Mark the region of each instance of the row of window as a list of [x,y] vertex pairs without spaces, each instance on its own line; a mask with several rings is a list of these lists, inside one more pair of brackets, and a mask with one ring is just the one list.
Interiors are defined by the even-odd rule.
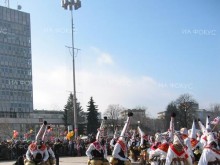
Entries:
[[30,97],[25,97],[11,96],[0,96],[0,99],[3,101],[24,101],[31,102],[32,100],[32,98]]
[[9,34],[4,35],[0,34],[0,42],[4,43],[17,45],[22,46],[28,47],[28,46],[30,47],[31,46],[31,42],[30,37],[20,36],[9,35]]
[[[27,113],[28,112],[29,112],[28,110],[26,113],[21,112],[19,110],[19,113],[13,112],[1,112],[1,108],[0,110],[0,118],[29,118],[29,113]],[[12,127],[15,128],[15,127],[16,126]]]
[[4,54],[1,55],[0,53],[0,58],[2,61],[6,61],[20,63],[24,63],[30,65],[31,65],[31,58],[14,56],[2,55]]
[[2,78],[0,82],[2,86],[3,85],[21,85],[32,86],[32,81],[30,80],[22,80],[10,79],[6,79]]
[[2,113],[4,112],[0,112],[0,118],[16,118],[16,113],[14,112],[9,112],[11,113],[7,112],[9,113],[6,112]]
[[0,72],[0,77],[7,79],[18,79],[27,80],[31,80],[32,78],[32,76],[30,75],[19,74],[13,73],[6,73]]
[[14,77],[12,78],[20,77],[24,77],[26,74],[29,78],[30,80],[31,78],[31,70],[29,69],[11,68],[12,67],[0,67],[0,75],[3,75],[0,77],[4,77],[4,75],[9,75],[5,77]]
[[11,84],[13,85],[5,84],[7,85],[3,84],[0,84],[0,89],[11,90],[32,90],[32,85],[15,85]]
[[29,103],[11,103],[11,107],[14,108],[30,108],[31,107]]
[[[9,37],[11,37],[9,36],[16,38],[14,37],[20,36],[29,37],[30,39],[31,33],[30,26],[25,26],[13,23],[7,23],[0,20],[0,33],[3,37],[5,35]],[[27,39],[28,41],[28,38]]]
[[17,101],[21,102],[22,101],[28,102],[30,102],[28,103],[33,102],[33,100],[32,93],[14,92],[16,91],[11,92],[10,90],[10,92],[6,94],[6,92],[0,92],[1,93],[0,95],[1,101]]
[[17,62],[16,64],[16,62],[6,61],[0,61],[0,67],[3,68],[1,67],[9,68],[22,69],[20,70],[24,69],[22,70],[28,70],[29,71],[28,74],[30,74],[31,66],[27,64],[29,63],[21,63]]
[[26,25],[26,24],[30,24],[30,15],[29,13],[25,13],[17,10],[11,9],[5,7],[1,7],[0,5],[0,19],[6,20],[7,21],[14,22]]
[[11,22],[8,22],[0,20],[0,34],[10,34],[19,35],[26,36],[30,36],[31,32],[30,34],[30,25],[23,25]]
[[[11,68],[12,70],[12,72],[7,72],[7,69],[6,70],[4,69],[4,70],[0,69],[3,71],[5,70],[5,72],[6,73],[17,73],[17,70],[25,70],[27,71],[26,74],[31,75],[30,73],[31,69],[31,59],[18,58],[13,56],[6,56],[0,55],[1,62],[0,63],[1,68],[6,68]],[[12,69],[13,67],[15,69]],[[4,66],[6,67],[3,67]]]
[[23,112],[31,112],[32,110],[32,108],[14,108],[2,106],[0,106],[0,113],[1,111],[6,112],[20,112],[18,113]]
[[31,58],[31,47],[25,47],[17,46],[9,44],[2,44],[0,41],[0,54],[2,54],[14,56],[27,58]]

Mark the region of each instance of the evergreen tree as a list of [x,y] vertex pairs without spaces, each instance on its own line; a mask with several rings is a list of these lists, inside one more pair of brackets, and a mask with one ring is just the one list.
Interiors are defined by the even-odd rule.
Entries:
[[[67,130],[67,126],[69,125],[72,125],[73,127],[74,119],[73,103],[73,95],[74,94],[70,93],[67,103],[64,107],[64,117],[63,115],[64,124]],[[80,123],[80,122],[82,119],[81,115],[80,117],[80,112],[84,111],[83,110],[81,104],[80,106],[80,102],[79,101],[78,103],[76,99],[76,106],[77,119],[78,119],[77,123]],[[83,132],[83,128],[81,128],[79,124],[78,124],[78,133],[79,133]]]
[[73,123],[74,118],[73,105],[73,95],[71,92],[68,98],[67,103],[64,107],[64,114],[63,121],[64,119],[64,124],[67,130],[68,125],[72,125]]
[[95,105],[95,103],[92,97],[91,96],[89,103],[88,101],[87,112],[88,110],[87,119],[88,123],[87,124],[87,134],[96,134],[97,132],[98,126],[99,128],[100,124],[98,120],[98,112],[97,105]]
[[78,103],[76,99],[77,116],[78,130],[78,135],[79,135],[83,134],[84,126],[84,125],[80,123],[83,123],[85,119],[81,116],[81,115],[83,111],[83,109],[79,101]]

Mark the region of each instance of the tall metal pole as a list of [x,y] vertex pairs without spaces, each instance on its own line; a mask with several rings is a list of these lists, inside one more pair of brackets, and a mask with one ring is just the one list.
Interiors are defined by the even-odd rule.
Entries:
[[81,6],[81,1],[79,0],[61,0],[61,4],[64,9],[65,9],[69,8],[71,12],[71,24],[72,40],[72,50],[73,66],[73,103],[74,119],[74,126],[75,138],[79,137],[78,136],[78,130],[77,113],[76,94],[75,77],[75,59],[74,61],[75,56],[74,49],[75,51],[74,44],[74,32],[73,15],[73,6],[75,10],[79,9]]
[[78,130],[77,115],[76,99],[76,92],[75,77],[75,61],[74,57],[75,59],[74,46],[74,31],[73,16],[73,12],[71,9],[71,24],[72,30],[71,28],[72,36],[72,50],[73,66],[73,103],[74,119],[74,126],[75,138],[79,137],[78,136]]

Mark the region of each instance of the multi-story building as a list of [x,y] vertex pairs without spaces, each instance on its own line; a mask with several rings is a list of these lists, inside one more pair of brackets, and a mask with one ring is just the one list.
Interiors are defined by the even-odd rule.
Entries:
[[55,127],[59,127],[63,125],[63,111],[37,111],[33,110],[33,98],[32,75],[32,64],[31,41],[31,35],[30,14],[17,10],[12,9],[7,7],[0,6],[0,137],[9,137],[13,129],[17,130],[22,134],[26,132],[29,128],[36,129],[42,124],[43,120],[47,120],[49,124],[53,125]]
[[33,112],[33,100],[32,77],[32,67],[31,44],[31,37],[30,18],[30,14],[17,10],[12,9],[5,7],[0,6],[0,117],[19,118],[24,118],[28,116],[30,112]]

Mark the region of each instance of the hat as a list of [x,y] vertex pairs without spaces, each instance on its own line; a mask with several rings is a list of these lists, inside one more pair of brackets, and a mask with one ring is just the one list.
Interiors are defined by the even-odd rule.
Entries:
[[192,126],[191,131],[189,137],[195,139],[196,139],[196,131],[195,124],[194,120]]
[[100,126],[98,129],[98,131],[96,135],[96,140],[99,141],[102,139],[100,138],[106,138],[107,136],[107,122],[106,124],[107,120],[107,117],[104,117],[104,121],[103,119]]
[[125,141],[125,137],[129,136],[128,135],[128,131],[130,123],[130,120],[133,115],[133,114],[134,113],[130,112],[129,111],[127,119],[123,128],[120,135],[119,140]]
[[176,116],[177,115],[173,112],[171,115],[170,125],[168,131],[169,139],[173,140],[173,136],[175,131],[174,126],[174,120]]
[[206,121],[206,128],[207,130],[211,130],[210,123],[210,119],[209,121],[210,116],[207,116]]
[[198,119],[198,123],[201,130],[203,134],[209,133],[208,132],[208,131],[205,126],[204,126],[200,120],[201,119]]
[[52,134],[51,130],[51,126],[47,126],[45,129],[44,133],[42,137],[42,140],[46,142],[47,141],[51,140]]
[[115,129],[114,136],[114,138],[118,138],[120,134],[119,135],[118,128],[118,124]]
[[41,140],[42,140],[43,135],[47,125],[47,121],[44,121],[37,134],[35,139],[36,141]]
[[140,146],[143,145],[144,141],[144,140],[148,140],[148,136],[146,135],[145,134],[138,125],[138,131],[140,135],[141,139]]

